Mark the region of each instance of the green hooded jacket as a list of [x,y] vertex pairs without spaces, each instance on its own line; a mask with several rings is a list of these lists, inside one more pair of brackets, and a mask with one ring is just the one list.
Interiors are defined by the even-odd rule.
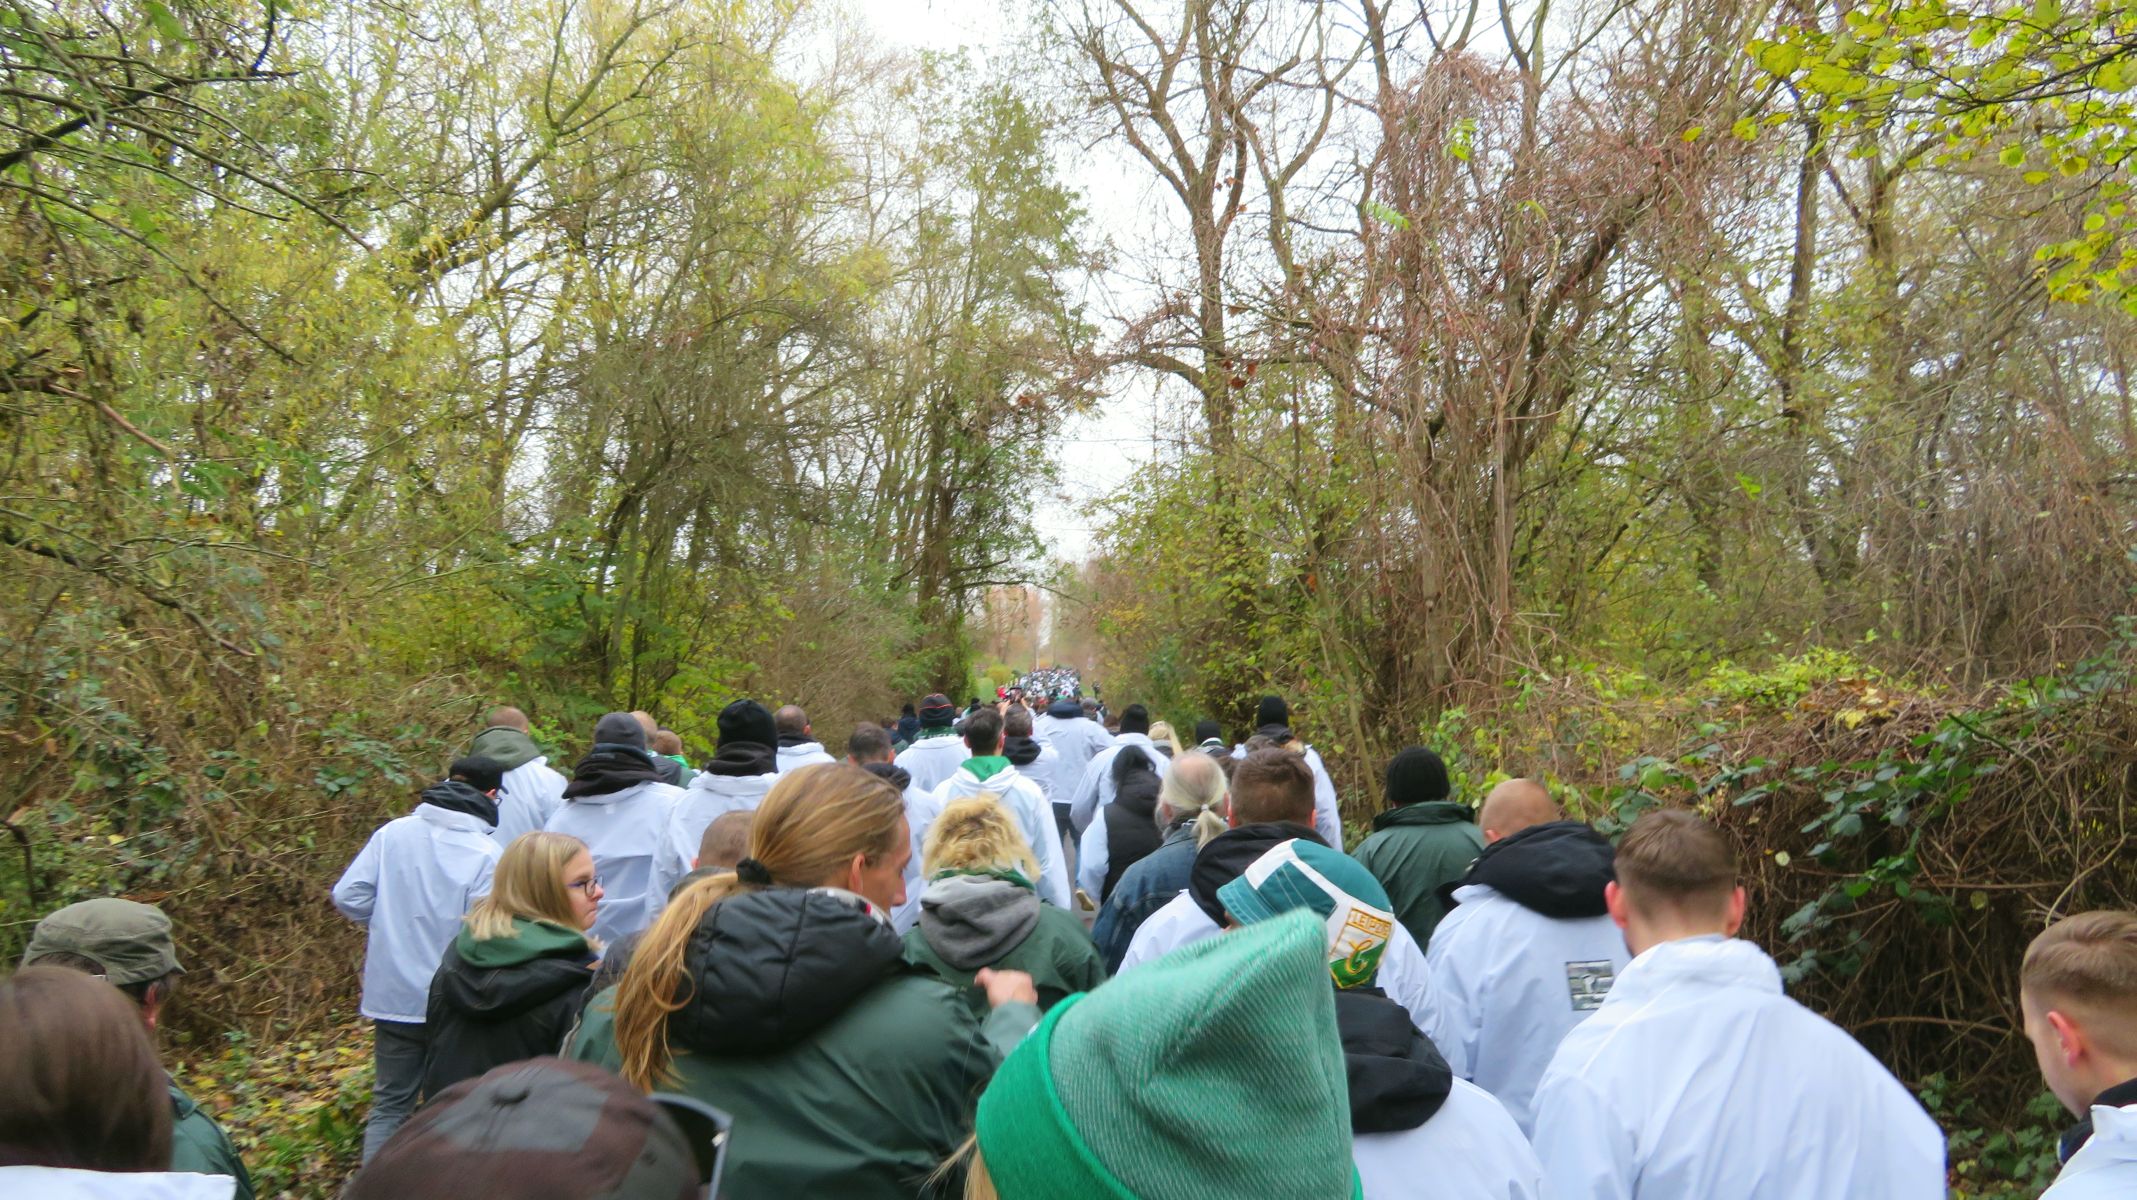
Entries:
[[253,1184],[233,1144],[220,1126],[173,1082],[168,1088],[173,1110],[173,1155],[171,1169],[176,1172],[231,1176],[236,1180],[235,1200],[254,1200]]
[[1437,895],[1441,887],[1462,877],[1484,846],[1471,808],[1451,801],[1428,801],[1385,811],[1376,818],[1373,832],[1352,854],[1385,887],[1397,916],[1422,951],[1447,910]]
[[1042,1012],[1069,995],[1094,989],[1107,979],[1104,960],[1078,917],[1039,900],[1028,882],[1017,876],[944,876],[929,884],[918,923],[904,935],[905,960],[956,987],[979,1020],[989,1012],[984,990],[975,985],[976,971],[987,967],[1028,972],[1032,977]]
[[[929,1176],[966,1138],[977,1097],[1003,1056],[1041,1017],[1033,1005],[1007,1004],[979,1022],[951,988],[902,962],[896,933],[828,891],[778,888],[728,897],[709,910],[686,951],[684,970],[693,978],[688,1002],[666,1022],[675,1081],[662,1086],[719,1107],[734,1119],[722,1187],[726,1197],[836,1197],[840,1200],[903,1200],[961,1195],[961,1177],[927,1187]],[[590,1002],[564,1056],[619,1070],[611,988]]]

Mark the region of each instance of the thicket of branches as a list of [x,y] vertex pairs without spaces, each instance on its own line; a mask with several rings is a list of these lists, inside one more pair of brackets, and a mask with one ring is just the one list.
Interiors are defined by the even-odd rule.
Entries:
[[1077,200],[1055,176],[1044,110],[967,61],[890,56],[868,42],[850,11],[783,0],[279,5],[241,0],[0,1],[0,819],[0,950],[51,904],[117,889],[166,899],[202,960],[194,1013],[303,1021],[346,993],[348,946],[317,892],[380,815],[400,809],[500,697],[522,702],[567,763],[601,710],[644,706],[706,750],[718,707],[749,691],[809,703],[826,731],[969,679],[965,613],[985,587],[1025,577],[1037,554],[1031,531],[1000,519],[1050,479],[1045,436],[1084,396],[1076,381],[1092,335],[1071,288],[1083,264]]

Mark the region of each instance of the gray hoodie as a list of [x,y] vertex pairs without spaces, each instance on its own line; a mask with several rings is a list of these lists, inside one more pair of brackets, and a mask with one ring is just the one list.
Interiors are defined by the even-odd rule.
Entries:
[[980,876],[947,876],[929,882],[922,897],[919,930],[942,960],[958,970],[969,971],[992,965],[1028,938],[1039,922],[1040,901],[1035,892],[1007,881]]

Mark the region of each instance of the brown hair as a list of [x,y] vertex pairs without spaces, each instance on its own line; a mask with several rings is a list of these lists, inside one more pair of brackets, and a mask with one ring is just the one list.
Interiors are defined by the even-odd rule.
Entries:
[[514,918],[547,922],[575,932],[580,932],[563,874],[576,855],[590,852],[586,844],[571,835],[534,830],[516,837],[504,850],[494,869],[491,892],[474,904],[464,920],[470,933],[477,941],[510,938],[514,932]]
[[1615,874],[1630,904],[1645,915],[1657,905],[1694,910],[1726,905],[1737,880],[1737,858],[1728,841],[1713,824],[1687,809],[1662,809],[1640,816],[1623,836],[1615,853]]
[[2021,967],[2021,987],[2045,1009],[2077,1008],[2108,1019],[2088,1022],[2119,1053],[2137,1054],[2137,913],[2103,910],[2074,915],[2055,923],[2034,938],[2026,950]]
[[735,893],[771,887],[817,887],[837,878],[857,853],[873,863],[893,851],[905,835],[903,796],[881,777],[847,764],[817,764],[782,775],[761,804],[750,826],[749,857],[770,873],[771,885],[744,883],[733,871],[705,877],[675,896],[641,940],[614,993],[614,1033],[623,1077],[643,1091],[676,1083],[666,1032],[668,1017],[689,1003],[692,984],[683,960],[692,935],[711,907]]
[[35,1165],[112,1172],[165,1171],[171,1162],[173,1116],[164,1073],[137,1008],[108,983],[63,966],[26,966],[0,984],[0,1078],[8,1082],[0,1091],[0,1165]]
[[924,873],[928,878],[943,870],[981,871],[1016,870],[1035,883],[1040,873],[1026,837],[995,795],[988,793],[950,803],[933,821],[926,836],[923,857]]
[[1250,753],[1235,769],[1231,780],[1232,810],[1235,824],[1244,824],[1282,821],[1310,825],[1314,815],[1313,775],[1302,755],[1288,750],[1268,749]]

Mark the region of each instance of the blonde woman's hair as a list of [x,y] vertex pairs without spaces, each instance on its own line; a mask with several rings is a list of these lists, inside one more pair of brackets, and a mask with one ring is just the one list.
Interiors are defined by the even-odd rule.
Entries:
[[[904,838],[902,794],[884,779],[848,764],[820,764],[782,775],[757,810],[750,828],[748,857],[769,872],[772,887],[816,887],[839,881],[856,854],[872,863],[891,853]],[[707,912],[724,898],[767,886],[742,882],[734,872],[725,872],[699,880],[674,897],[644,936],[616,988],[614,1033],[624,1078],[642,1091],[679,1084],[667,1035],[667,1018],[691,1001],[692,982],[684,964],[686,947]]]
[[1228,779],[1221,765],[1208,755],[1199,751],[1190,751],[1177,756],[1161,786],[1158,799],[1160,808],[1169,812],[1171,822],[1193,817],[1197,849],[1229,828],[1220,807],[1228,788]]
[[944,870],[975,871],[1016,870],[1035,882],[1039,873],[1033,852],[1019,826],[992,792],[950,803],[932,822],[924,842],[923,875],[930,878]]
[[1168,722],[1158,721],[1150,726],[1148,734],[1151,741],[1155,744],[1169,747],[1176,756],[1182,750],[1173,728]]
[[576,931],[580,930],[563,874],[573,858],[589,849],[580,839],[561,833],[535,831],[520,835],[507,846],[494,869],[491,893],[475,903],[465,918],[470,934],[479,941],[511,937],[514,920],[545,921]]

